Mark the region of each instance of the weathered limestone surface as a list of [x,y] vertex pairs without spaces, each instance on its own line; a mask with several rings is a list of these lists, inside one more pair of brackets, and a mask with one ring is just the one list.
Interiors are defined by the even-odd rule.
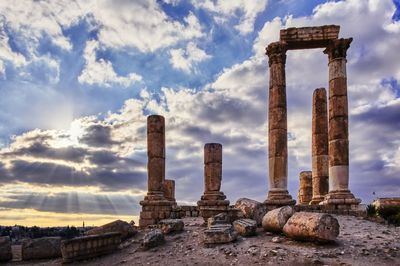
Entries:
[[239,235],[244,236],[251,236],[256,235],[257,223],[255,220],[249,219],[239,219],[235,221],[234,220],[233,225],[234,229]]
[[176,205],[175,194],[175,180],[165,179],[163,185],[164,197],[168,200],[172,202],[173,202],[174,205]]
[[80,237],[62,241],[61,244],[61,251],[64,263],[69,263],[75,261],[83,260],[96,257],[114,252],[118,247],[121,242],[121,234],[114,232],[112,233],[107,233],[103,234]]
[[292,238],[300,240],[315,241],[319,241],[323,242],[328,241],[334,241],[339,234],[339,224],[336,218],[328,214],[315,213],[305,212],[295,212],[287,222],[283,228],[283,232],[288,236]]
[[328,170],[329,166],[328,143],[328,129],[327,106],[327,101],[326,90],[323,88],[319,88],[314,91],[313,96],[312,121],[312,199],[310,203],[313,205],[318,204],[322,201],[329,190],[329,174]]
[[184,227],[184,224],[182,219],[164,219],[159,222],[159,225],[161,230],[164,234],[168,234],[174,232],[179,232],[183,231]]
[[156,247],[164,243],[165,241],[164,235],[160,229],[155,229],[150,231],[144,236],[142,244],[142,248],[145,250]]
[[44,238],[31,239],[27,239],[23,240],[21,247],[22,260],[40,259],[55,258],[61,256],[61,237],[42,237]]
[[3,262],[8,261],[12,259],[12,255],[11,242],[9,237],[7,236],[2,236],[4,237],[0,237],[0,262]]
[[349,189],[349,152],[348,129],[348,111],[347,88],[346,61],[346,55],[352,41],[352,37],[348,39],[343,39],[331,40],[323,53],[328,54],[329,62],[329,111],[328,115],[329,119],[329,129],[328,133],[329,145],[329,192],[322,204],[328,205],[335,209],[346,208],[350,209],[356,207],[361,201],[355,198]]
[[230,224],[230,220],[228,214],[225,212],[221,213],[220,213],[209,218],[208,217],[207,223],[209,229],[212,225],[223,224]]
[[263,217],[262,226],[266,231],[279,232],[281,232],[288,219],[294,214],[294,209],[290,206],[285,206],[270,211],[266,213],[267,214]]
[[264,204],[276,206],[293,205],[296,203],[289,194],[287,190],[287,178],[288,168],[287,161],[288,157],[287,150],[287,118],[285,68],[287,45],[283,42],[274,42],[267,46],[266,53],[269,58],[270,79],[269,86],[268,134],[269,134],[268,152],[269,156],[269,186],[268,197]]
[[312,198],[312,186],[313,188],[312,179],[312,172],[310,171],[302,171],[299,176],[300,182],[298,196],[298,204],[303,204],[308,205],[310,202]]
[[[143,201],[139,202],[142,206],[142,210],[140,213],[139,226],[144,227],[155,224],[162,219],[170,218],[172,210],[172,207],[176,202],[165,198],[165,125],[164,117],[157,115],[152,115],[147,117],[147,137],[148,159],[148,192]],[[169,196],[174,193],[170,189],[166,194]]]
[[336,25],[323,25],[325,26],[313,27],[291,28],[285,29],[280,31],[280,40],[287,43],[288,49],[301,49],[318,48],[322,48],[328,46],[329,40],[333,40],[338,38],[340,27]]
[[228,243],[236,240],[237,236],[237,232],[233,230],[233,226],[230,224],[219,224],[215,225],[212,225],[211,227],[204,231],[203,241],[205,245],[216,244]]
[[242,212],[245,218],[247,218],[252,219],[256,221],[258,225],[261,225],[262,221],[262,219],[266,213],[267,212],[266,207],[264,204],[254,200],[246,198],[241,198],[237,200],[235,204],[235,208],[240,209]]
[[205,188],[204,193],[201,197],[201,200],[196,203],[199,207],[200,214],[204,219],[207,223],[207,219],[213,216],[222,212],[227,212],[229,208],[229,202],[223,192],[220,191],[222,178],[222,145],[218,143],[207,143],[204,147],[204,180]]
[[122,239],[126,239],[135,235],[138,232],[130,224],[124,221],[120,220],[116,220],[107,224],[94,228],[90,230],[85,233],[87,235],[95,235],[116,232],[120,233]]

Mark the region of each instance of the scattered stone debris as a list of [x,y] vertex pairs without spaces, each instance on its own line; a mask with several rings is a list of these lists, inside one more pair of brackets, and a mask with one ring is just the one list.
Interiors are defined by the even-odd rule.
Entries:
[[240,209],[244,216],[244,218],[254,219],[257,223],[257,225],[261,225],[262,221],[263,218],[267,211],[265,205],[257,201],[251,199],[245,198],[241,198],[237,200],[235,204],[235,208]]
[[61,251],[63,259],[63,263],[68,263],[87,259],[92,258],[111,253],[116,251],[118,247],[121,242],[121,234],[117,232],[108,233],[86,236],[74,238],[69,240],[65,240],[61,242]]
[[94,228],[90,230],[85,233],[87,235],[94,235],[108,233],[113,232],[117,232],[121,234],[122,239],[126,239],[133,236],[137,233],[137,230],[130,224],[124,221],[120,220],[116,220],[116,221],[111,222],[98,227]]
[[145,235],[143,239],[142,246],[143,249],[146,250],[160,245],[164,243],[165,241],[164,235],[160,229],[154,229],[145,234]]
[[240,219],[233,222],[233,226],[235,230],[239,235],[244,236],[252,236],[256,235],[257,223],[255,220],[249,219]]
[[208,219],[208,227],[209,229],[212,225],[225,224],[229,224],[230,222],[230,220],[227,213],[225,212],[223,212],[209,218]]
[[294,239],[304,240],[311,241],[319,241],[323,242],[328,241],[334,241],[339,234],[339,224],[337,219],[332,216],[328,214],[315,213],[305,212],[297,212],[292,215],[284,226],[283,231],[286,235]]
[[45,259],[52,258],[61,257],[61,237],[42,237],[44,238],[30,239],[25,239],[22,243],[22,247],[21,251],[23,260],[40,259]]
[[212,225],[211,227],[204,231],[204,237],[203,241],[206,246],[210,244],[217,244],[228,243],[236,240],[237,236],[237,232],[233,230],[233,226],[230,224],[215,224],[217,225]]
[[159,222],[159,227],[160,225],[161,230],[164,234],[168,234],[172,232],[179,232],[183,231],[184,227],[184,224],[182,219],[164,219]]
[[294,211],[292,207],[288,206],[284,206],[270,211],[263,217],[262,226],[266,231],[278,232],[282,232],[282,230],[288,219],[293,215]]
[[10,238],[7,236],[2,236],[4,237],[0,237],[0,261],[8,261],[12,259],[12,251]]

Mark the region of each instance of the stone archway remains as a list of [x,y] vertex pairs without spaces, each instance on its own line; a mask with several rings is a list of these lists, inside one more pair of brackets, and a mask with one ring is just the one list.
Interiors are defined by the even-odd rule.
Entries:
[[288,171],[287,128],[287,110],[285,73],[286,51],[293,50],[319,48],[325,48],[324,53],[328,55],[329,79],[329,91],[328,134],[329,146],[328,150],[329,156],[329,192],[320,204],[325,206],[329,209],[356,209],[361,200],[355,198],[349,189],[349,152],[348,129],[348,102],[347,95],[346,54],[353,38],[338,38],[340,26],[334,25],[327,25],[316,27],[290,28],[280,31],[280,41],[269,44],[265,51],[269,59],[269,69],[270,73],[269,88],[269,124],[268,128],[269,140],[268,156],[269,162],[269,187],[268,196],[265,204],[271,208],[286,205],[294,205],[295,203],[287,189]]

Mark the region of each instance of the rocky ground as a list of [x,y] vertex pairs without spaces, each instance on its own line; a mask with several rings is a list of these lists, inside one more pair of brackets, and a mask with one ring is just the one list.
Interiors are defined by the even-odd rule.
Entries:
[[[259,227],[257,236],[247,238],[239,237],[236,242],[208,248],[204,247],[201,241],[202,231],[206,228],[201,226],[202,218],[184,218],[185,230],[181,233],[166,236],[166,244],[147,251],[140,251],[140,241],[144,234],[144,231],[123,243],[123,247],[116,253],[80,263],[74,263],[74,265],[178,265],[379,265],[400,265],[400,227],[389,226],[350,216],[337,216],[340,226],[340,234],[335,244],[320,244],[305,242],[299,242],[291,240],[282,235],[265,232]],[[12,262],[11,265],[61,265],[61,259],[51,260],[52,261],[20,262]]]

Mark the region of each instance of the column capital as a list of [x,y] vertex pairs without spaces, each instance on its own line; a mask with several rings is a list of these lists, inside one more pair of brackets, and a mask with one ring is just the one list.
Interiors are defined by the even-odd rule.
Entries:
[[346,58],[348,48],[350,47],[350,43],[352,42],[353,38],[340,38],[342,39],[331,40],[328,45],[324,51],[325,54],[328,54],[329,61],[339,58]]
[[285,42],[273,42],[268,45],[266,49],[266,54],[269,58],[269,66],[276,63],[281,64],[285,64],[286,60],[286,56],[287,46]]

